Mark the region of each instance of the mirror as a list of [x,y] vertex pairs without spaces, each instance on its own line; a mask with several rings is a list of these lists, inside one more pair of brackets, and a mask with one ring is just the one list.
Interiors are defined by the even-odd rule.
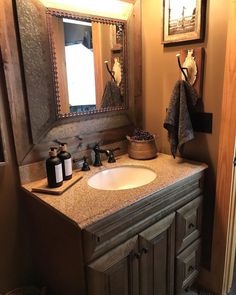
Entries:
[[100,17],[86,16],[80,15],[76,13],[71,13],[47,9],[47,20],[49,31],[49,39],[50,43],[54,78],[54,86],[57,104],[57,116],[60,118],[106,111],[126,109],[127,104],[126,49],[126,22],[122,20],[114,20]]
[[[109,13],[101,13],[97,11],[100,6],[100,1],[94,0],[90,10],[71,7],[66,5],[70,1],[64,1],[64,6],[49,8],[49,2],[45,0],[44,2],[37,0],[15,0],[16,5],[17,25],[19,32],[20,58],[21,56],[25,101],[22,105],[26,105],[24,109],[28,121],[26,122],[29,126],[29,141],[36,145],[41,141],[50,130],[56,126],[62,126],[70,123],[74,125],[80,122],[84,122],[92,118],[98,119],[107,117],[109,114],[108,110],[112,116],[129,114],[132,119],[137,114],[141,114],[142,105],[141,102],[141,61],[140,54],[141,50],[140,31],[140,3],[139,1],[134,5],[128,2],[107,0],[110,8]],[[73,20],[98,24],[107,28],[116,26],[117,36],[117,41],[120,33],[122,36],[117,47],[111,52],[114,57],[120,54],[120,61],[122,77],[121,83],[119,87],[123,97],[123,105],[121,106],[98,107],[93,111],[74,112],[70,113],[61,110],[63,101],[65,101],[61,88],[58,83],[60,79],[65,80],[60,75],[64,73],[56,68],[58,64],[60,69],[62,64],[58,61],[58,56],[54,46],[56,40],[52,25],[53,19],[59,20],[63,18]],[[107,81],[112,79],[106,71],[105,58],[100,61],[101,67],[94,66],[94,72],[101,71],[105,71],[109,77]],[[113,68],[112,60],[106,57],[110,70]],[[122,9],[116,8],[115,3],[122,3]],[[75,1],[86,6],[89,1]],[[94,40],[93,47],[98,44],[103,45],[103,42],[99,43]],[[123,10],[123,3],[128,5]],[[141,122],[141,115],[136,121]],[[118,27],[122,28],[122,32],[119,32]],[[96,75],[102,76],[101,72]]]

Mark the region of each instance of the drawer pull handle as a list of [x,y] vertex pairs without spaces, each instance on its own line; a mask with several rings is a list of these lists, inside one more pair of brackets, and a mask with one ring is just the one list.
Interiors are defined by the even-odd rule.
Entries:
[[188,271],[188,272],[192,272],[194,269],[194,267],[193,266],[189,266]]
[[134,253],[134,257],[138,259],[142,256],[141,255],[138,251],[137,253]]
[[144,247],[143,249],[142,247],[141,254],[145,253],[143,254],[146,254],[148,253],[148,248]]
[[186,293],[190,291],[190,289],[188,285],[184,290]]
[[195,228],[195,225],[192,223],[191,222],[188,226],[189,229],[194,228]]

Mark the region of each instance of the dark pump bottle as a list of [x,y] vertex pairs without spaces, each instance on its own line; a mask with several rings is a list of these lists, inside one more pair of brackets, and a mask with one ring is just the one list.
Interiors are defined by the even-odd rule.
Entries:
[[47,173],[48,185],[50,188],[60,187],[63,183],[63,179],[62,166],[61,160],[57,157],[57,148],[52,147],[51,149],[50,147],[49,156],[50,156],[46,161],[46,169]]
[[67,150],[67,144],[65,143],[61,143],[60,146],[60,154],[59,152],[58,156],[62,163],[63,178],[64,180],[68,180],[72,178],[72,162],[71,155]]

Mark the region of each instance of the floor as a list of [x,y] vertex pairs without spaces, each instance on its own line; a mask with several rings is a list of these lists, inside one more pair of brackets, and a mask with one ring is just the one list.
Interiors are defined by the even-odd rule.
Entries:
[[[236,295],[236,258],[235,260],[234,273],[233,282],[230,292],[228,295]],[[190,292],[184,294],[189,295],[212,295],[209,293],[202,292],[199,294],[197,293],[192,291],[188,291]]]

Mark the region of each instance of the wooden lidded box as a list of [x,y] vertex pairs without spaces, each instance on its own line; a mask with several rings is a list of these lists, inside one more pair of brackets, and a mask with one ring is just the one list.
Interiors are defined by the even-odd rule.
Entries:
[[127,136],[126,137],[128,141],[128,153],[129,157],[134,159],[143,160],[150,159],[156,157],[157,153],[157,149],[155,140],[155,136],[153,139],[147,140],[140,140],[132,139],[131,137]]

